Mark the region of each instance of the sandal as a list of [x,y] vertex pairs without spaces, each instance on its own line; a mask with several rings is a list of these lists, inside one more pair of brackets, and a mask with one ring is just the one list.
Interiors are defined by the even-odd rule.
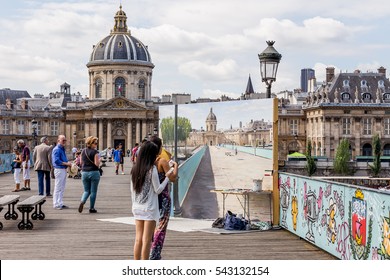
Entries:
[[30,188],[25,188],[26,191],[30,191],[32,189]]
[[26,191],[28,189],[24,187],[23,188],[22,186],[21,191]]
[[19,189],[15,189],[11,192],[19,192],[21,190]]

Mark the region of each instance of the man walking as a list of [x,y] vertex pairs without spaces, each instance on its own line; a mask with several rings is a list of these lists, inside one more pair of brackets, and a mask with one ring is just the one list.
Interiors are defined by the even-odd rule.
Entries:
[[41,137],[41,144],[35,147],[33,154],[34,168],[37,172],[38,178],[38,195],[44,195],[44,178],[45,176],[46,192],[46,196],[51,196],[51,191],[50,193],[51,185],[50,187],[51,181],[50,177],[51,163],[51,150],[48,144],[49,142],[47,137]]
[[30,151],[29,147],[25,144],[24,140],[21,139],[17,141],[17,146],[18,144],[19,149],[21,149],[22,160],[22,164],[21,166],[23,170],[24,188],[23,186],[22,190],[31,190],[30,185]]
[[53,208],[60,210],[69,207],[63,204],[63,196],[66,184],[66,178],[67,172],[66,171],[67,167],[71,167],[72,163],[68,161],[65,151],[66,139],[65,135],[59,135],[58,137],[57,144],[54,148],[52,152],[52,163],[54,168],[55,184],[53,196]]
[[122,148],[122,144],[119,144],[116,148],[116,149],[113,154],[116,171],[115,169],[116,176],[117,174],[118,176],[119,166],[121,166],[122,174],[123,176],[124,174],[123,162],[124,154]]

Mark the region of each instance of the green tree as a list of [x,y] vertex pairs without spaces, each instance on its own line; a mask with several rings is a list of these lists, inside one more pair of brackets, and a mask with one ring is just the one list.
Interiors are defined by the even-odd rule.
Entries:
[[372,166],[371,163],[369,166],[374,177],[377,177],[381,170],[381,163],[380,159],[381,151],[381,143],[380,138],[378,134],[377,134],[373,137],[372,141],[373,151],[373,162]]
[[311,176],[316,172],[317,168],[316,164],[314,160],[314,159],[311,154],[312,148],[311,140],[308,140],[306,151],[306,158],[307,162],[306,165],[306,169],[308,173],[309,176]]
[[[161,125],[160,125],[162,136],[164,143],[169,144],[173,144],[174,142],[174,119],[173,117],[169,117],[161,120]],[[192,129],[190,120],[186,118],[182,117],[178,117],[178,130],[177,128],[178,134],[178,141],[186,141]]]
[[349,146],[350,146],[348,139],[342,139],[340,142],[339,146],[337,148],[336,155],[333,166],[334,167],[334,171],[338,174],[345,175],[350,175],[351,173],[350,167],[349,167],[348,163],[350,160]]

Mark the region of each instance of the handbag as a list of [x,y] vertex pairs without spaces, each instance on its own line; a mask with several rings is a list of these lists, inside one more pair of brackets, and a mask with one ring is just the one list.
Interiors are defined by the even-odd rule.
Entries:
[[98,171],[99,171],[101,177],[103,174],[103,169],[95,164],[96,163],[92,162],[88,155],[86,151],[86,149],[84,149],[85,154],[89,161],[93,164],[98,167]]

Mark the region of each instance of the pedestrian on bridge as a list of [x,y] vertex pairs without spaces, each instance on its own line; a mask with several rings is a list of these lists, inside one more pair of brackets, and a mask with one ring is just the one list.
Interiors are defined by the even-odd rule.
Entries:
[[151,243],[156,224],[159,220],[158,194],[162,192],[170,179],[166,178],[160,185],[157,168],[154,164],[160,149],[153,142],[147,141],[140,149],[139,156],[131,171],[131,183],[130,187],[132,199],[132,211],[134,216],[136,228],[136,233],[134,247],[134,260],[148,260],[150,253]]
[[[161,260],[161,253],[163,246],[167,230],[171,209],[171,205],[170,188],[168,184],[164,189],[158,196],[160,216],[158,224],[156,229],[154,233],[154,236],[150,254],[150,260]],[[165,149],[163,154],[162,140],[156,136],[152,136],[149,140],[157,145],[159,150],[159,154],[155,162],[157,169],[160,182],[161,183],[167,178],[173,182],[177,179],[178,167],[177,163],[171,160],[171,155]],[[168,177],[166,175],[172,167],[173,170]]]

